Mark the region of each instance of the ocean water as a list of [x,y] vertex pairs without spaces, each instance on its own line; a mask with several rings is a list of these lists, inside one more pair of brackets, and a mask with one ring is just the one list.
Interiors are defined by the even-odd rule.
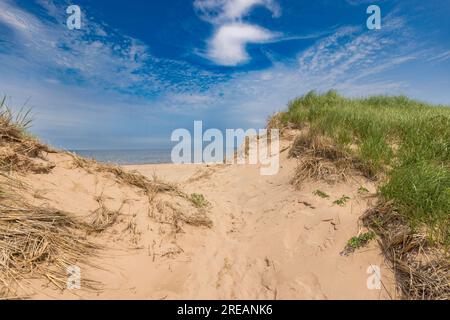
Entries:
[[[69,150],[81,156],[87,158],[92,158],[100,162],[117,164],[121,165],[144,164],[150,164],[173,163],[171,157],[172,148],[167,148],[163,149],[127,150]],[[224,147],[223,154],[228,157],[233,155],[237,148],[228,150]],[[191,150],[191,158],[190,162],[194,164],[194,150]]]
[[73,152],[83,157],[88,158],[92,158],[96,160],[101,162],[118,164],[122,165],[137,164],[148,164],[171,163],[171,149],[152,149],[148,150],[70,150]]

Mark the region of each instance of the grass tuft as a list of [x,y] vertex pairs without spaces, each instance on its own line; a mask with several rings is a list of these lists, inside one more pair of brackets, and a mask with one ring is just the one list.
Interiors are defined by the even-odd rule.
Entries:
[[295,186],[300,187],[306,180],[324,180],[331,183],[337,181],[346,180],[352,160],[343,153],[340,149],[335,146],[331,140],[323,136],[315,136],[311,134],[301,134],[296,138],[290,151],[288,156],[297,158],[299,162],[294,176],[292,182]]

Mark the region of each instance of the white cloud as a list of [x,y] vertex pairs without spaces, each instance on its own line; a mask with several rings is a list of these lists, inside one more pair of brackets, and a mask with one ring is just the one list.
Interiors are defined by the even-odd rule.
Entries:
[[249,60],[249,57],[245,47],[249,43],[261,43],[273,39],[276,34],[257,26],[239,23],[234,23],[221,26],[209,44],[209,56],[215,63],[226,66],[234,66]]
[[272,12],[274,17],[278,17],[281,13],[281,9],[275,1],[271,0],[194,0],[194,7],[198,12],[200,17],[216,26],[216,30],[213,36],[208,42],[208,51],[206,55],[209,59],[219,65],[228,66],[235,66],[247,62],[250,58],[246,50],[247,43],[263,43],[274,39],[278,34],[258,26],[242,22],[243,17],[247,15],[254,6],[263,6]]

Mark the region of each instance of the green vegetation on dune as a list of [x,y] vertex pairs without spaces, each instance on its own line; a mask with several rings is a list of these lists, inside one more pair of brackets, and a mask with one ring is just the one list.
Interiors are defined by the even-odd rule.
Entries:
[[365,245],[373,239],[375,238],[375,233],[370,231],[370,232],[363,233],[358,236],[353,237],[348,241],[347,245],[354,249],[360,248],[361,247]]
[[323,94],[309,93],[291,102],[287,111],[278,115],[277,118],[283,127],[308,128],[311,136],[325,136],[331,139],[339,149],[357,161],[359,170],[369,178],[380,180],[380,195],[384,200],[393,202],[396,208],[410,223],[412,228],[421,228],[425,226],[431,239],[435,242],[447,245],[450,244],[450,108],[446,106],[426,104],[403,96],[375,96],[367,98],[345,98],[332,91]]

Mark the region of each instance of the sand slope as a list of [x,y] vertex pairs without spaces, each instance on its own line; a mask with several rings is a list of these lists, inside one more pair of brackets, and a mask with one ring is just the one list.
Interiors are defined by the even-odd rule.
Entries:
[[[375,186],[359,176],[348,182],[331,185],[321,182],[306,183],[301,190],[297,190],[289,183],[298,160],[287,158],[287,150],[281,153],[281,171],[275,176],[261,176],[257,165],[144,165],[127,167],[150,177],[156,173],[160,178],[177,183],[187,193],[202,193],[210,203],[205,214],[214,222],[211,228],[180,222],[176,228],[163,220],[140,190],[117,183],[109,174],[89,173],[80,168],[74,170],[69,156],[59,154],[49,155],[49,159],[57,165],[50,174],[33,174],[23,178],[30,186],[29,200],[38,205],[50,205],[86,216],[98,207],[99,196],[107,207],[121,212],[117,224],[94,238],[105,246],[99,256],[91,259],[99,268],[81,266],[82,276],[102,283],[98,291],[80,290],[56,290],[44,281],[32,281],[33,297],[47,299],[92,299],[343,299],[388,299],[394,295],[392,275],[384,265],[382,256],[376,242],[346,257],[340,255],[348,240],[359,232],[358,219],[372,200],[357,193],[362,184],[373,193]],[[369,276],[366,272],[370,264],[380,266],[383,283],[388,290],[368,290],[366,283]],[[153,201],[174,203],[184,210],[191,210],[181,199],[167,195],[162,195]],[[345,194],[352,199],[344,206],[333,205],[332,201]],[[323,199],[312,194],[317,189],[327,192],[331,199]],[[283,140],[281,150],[292,142]]]

